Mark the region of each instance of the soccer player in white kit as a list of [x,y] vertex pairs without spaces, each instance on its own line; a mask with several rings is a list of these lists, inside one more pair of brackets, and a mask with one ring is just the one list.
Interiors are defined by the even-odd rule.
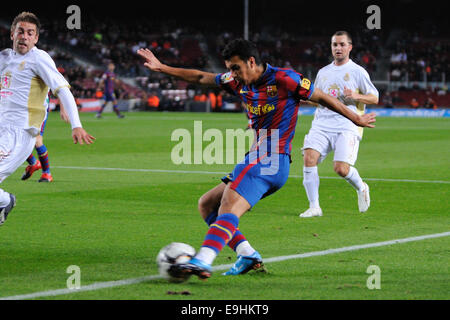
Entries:
[[[0,183],[15,171],[26,159],[32,151],[35,145],[36,137],[40,132],[41,125],[45,118],[47,110],[45,100],[50,89],[60,99],[69,117],[72,128],[72,136],[74,143],[91,144],[95,138],[87,133],[82,127],[74,98],[64,77],[59,73],[53,60],[45,51],[39,49],[35,46],[39,38],[40,22],[34,14],[27,12],[23,12],[14,19],[11,28],[11,39],[13,43],[13,48],[0,51]],[[0,189],[0,226],[4,223],[9,213],[15,205],[16,201],[15,196]]]
[[[369,187],[361,178],[357,170],[354,166],[357,158],[359,144],[363,134],[363,128],[357,126],[342,116],[322,106],[317,106],[311,128],[305,138],[302,150],[304,158],[303,177],[303,183],[310,205],[306,211],[300,214],[300,217],[307,217],[322,216],[322,210],[319,203],[319,178],[317,165],[322,162],[330,152],[334,150],[334,171],[343,178],[357,191],[359,212],[366,212],[370,205]],[[315,86],[328,94],[337,98],[350,109],[360,114],[364,113],[366,104],[377,104],[379,95],[366,70],[352,61],[349,57],[352,47],[352,39],[347,31],[338,31],[332,36],[331,43],[333,62],[319,70],[315,82]]]

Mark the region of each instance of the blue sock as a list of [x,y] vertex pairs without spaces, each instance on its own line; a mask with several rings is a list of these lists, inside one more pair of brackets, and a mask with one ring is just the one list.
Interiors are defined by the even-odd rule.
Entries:
[[31,165],[32,165],[36,164],[36,160],[37,161],[33,154],[29,154],[31,155],[28,157],[26,161]]
[[218,211],[217,209],[213,211],[204,219],[208,226],[209,226],[216,221],[218,215]]
[[[245,237],[238,228],[237,228],[235,233],[232,238],[227,244],[232,250],[236,251],[237,246],[242,242],[247,240]],[[213,211],[204,219],[208,226],[209,226],[217,220],[218,215],[218,211],[217,209]]]
[[211,225],[205,237],[203,242],[202,247],[207,247],[213,250],[218,254],[223,248],[233,237],[235,233],[239,223],[239,218],[235,215],[231,213],[226,213],[219,216],[215,222]]
[[120,116],[120,112],[117,105],[115,105],[114,104],[113,109],[117,116]]
[[42,167],[42,172],[45,173],[50,173],[50,168],[48,156],[48,153],[45,145],[40,146],[42,147],[36,148]]

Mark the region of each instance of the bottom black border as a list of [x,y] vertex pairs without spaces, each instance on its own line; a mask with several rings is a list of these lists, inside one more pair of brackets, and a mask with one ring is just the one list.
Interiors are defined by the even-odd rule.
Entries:
[[16,317],[23,312],[37,314],[41,313],[49,316],[54,315],[59,319],[66,314],[68,317],[85,315],[102,317],[109,316],[115,317],[122,316],[129,318],[142,314],[144,318],[155,319],[257,319],[263,320],[268,319],[299,319],[307,317],[318,317],[325,316],[353,318],[369,317],[374,316],[398,315],[403,318],[408,315],[416,315],[421,311],[427,310],[431,307],[434,313],[442,309],[442,311],[448,310],[449,300],[55,300],[34,300],[30,301],[0,301],[0,307],[3,311],[12,310]]

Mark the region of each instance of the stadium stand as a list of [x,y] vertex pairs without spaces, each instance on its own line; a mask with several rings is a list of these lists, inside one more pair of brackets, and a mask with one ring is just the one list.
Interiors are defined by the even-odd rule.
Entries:
[[[178,26],[170,23],[163,25],[146,20],[118,24],[106,17],[86,17],[84,22],[87,27],[82,30],[68,32],[65,26],[50,19],[42,18],[43,27],[38,46],[50,53],[61,72],[70,82],[75,96],[80,99],[96,99],[100,97],[97,90],[101,76],[108,62],[116,64],[116,72],[121,80],[116,93],[120,100],[135,99],[133,110],[211,110],[212,102],[224,98],[224,92],[214,92],[210,99],[206,90],[157,73],[152,73],[142,66],[142,62],[135,52],[139,47],[151,48],[161,61],[174,66],[198,68],[221,73],[224,69],[220,53],[228,40],[240,36],[240,31],[229,27],[218,33],[214,30],[207,31]],[[380,90],[380,107],[401,107],[410,106],[413,99],[418,101],[419,106],[450,107],[450,96],[448,92],[449,66],[449,40],[444,38],[434,38],[415,32],[408,31],[384,33],[379,30],[349,30],[353,37],[352,60],[365,67]],[[325,27],[307,37],[266,25],[251,35],[251,40],[257,44],[263,60],[274,65],[292,68],[313,79],[319,68],[330,63],[329,32]],[[4,25],[0,29],[0,48],[10,47],[9,30]],[[154,92],[160,101],[158,107],[150,108],[147,100]],[[205,95],[207,105],[199,109],[198,95]],[[214,111],[222,109],[214,103]],[[240,110],[238,105],[233,111]]]

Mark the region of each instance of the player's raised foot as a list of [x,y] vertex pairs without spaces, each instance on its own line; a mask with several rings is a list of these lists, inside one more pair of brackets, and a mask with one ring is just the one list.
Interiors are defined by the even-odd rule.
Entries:
[[36,171],[42,168],[41,164],[39,160],[38,159],[34,165],[28,165],[25,170],[25,173],[22,175],[21,180],[26,180],[30,178],[33,174]]
[[358,199],[358,203],[359,211],[362,213],[366,212],[370,206],[370,198],[369,189],[368,185],[364,182],[364,187],[362,191],[357,191]]
[[171,276],[175,278],[185,278],[186,280],[192,275],[196,275],[200,279],[204,280],[211,277],[211,266],[198,259],[194,257],[186,263],[172,265],[168,271]]
[[299,217],[306,218],[320,216],[322,216],[322,209],[320,208],[309,208],[304,212],[299,215]]
[[2,208],[0,208],[0,227],[4,223],[8,216],[8,215],[15,206],[16,204],[16,198],[13,194],[9,194],[10,196],[10,203],[6,206]]
[[53,180],[52,175],[49,173],[43,173],[41,177],[38,181],[39,182],[52,182]]
[[102,115],[100,113],[96,113],[95,117],[99,119],[100,118],[102,118]]
[[256,251],[251,255],[249,256],[245,256],[239,255],[237,260],[233,266],[226,272],[221,274],[224,275],[237,275],[244,274],[250,271],[251,270],[260,270],[264,269],[264,265],[263,264],[261,255]]

